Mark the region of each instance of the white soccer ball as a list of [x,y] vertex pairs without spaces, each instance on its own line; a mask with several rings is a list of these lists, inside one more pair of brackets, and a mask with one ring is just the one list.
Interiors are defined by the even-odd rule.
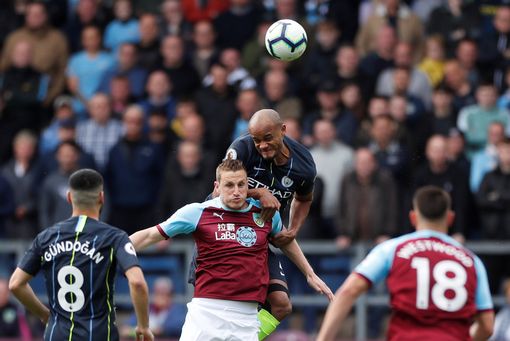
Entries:
[[308,40],[304,28],[298,23],[289,19],[282,19],[272,24],[268,29],[265,36],[265,42],[266,48],[269,54],[274,57],[286,61],[291,61],[300,57],[306,49]]

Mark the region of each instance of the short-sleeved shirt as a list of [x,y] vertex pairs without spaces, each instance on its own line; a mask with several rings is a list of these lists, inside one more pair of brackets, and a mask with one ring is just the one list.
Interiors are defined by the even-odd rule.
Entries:
[[19,264],[21,269],[34,277],[42,269],[46,283],[51,315],[44,336],[44,341],[77,340],[118,340],[119,337],[115,323],[115,308],[113,299],[115,274],[117,263],[124,272],[132,267],[139,265],[135,250],[126,232],[86,216],[76,216],[50,227],[39,233]]
[[284,136],[283,142],[288,148],[290,152],[290,157],[287,163],[283,165],[276,166],[273,161],[265,160],[256,149],[253,141],[251,135],[243,135],[235,140],[228,149],[225,158],[237,159],[242,161],[247,171],[249,188],[268,188],[281,204],[281,213],[283,211],[295,193],[299,195],[307,195],[313,191],[314,183],[317,172],[313,158],[307,148],[289,137]]
[[353,271],[372,283],[378,282],[386,278],[393,312],[388,331],[388,340],[470,340],[469,331],[474,316],[479,312],[493,309],[486,271],[479,258],[453,239],[445,234],[429,230],[421,230],[385,242],[375,247],[365,259]]
[[282,228],[282,223],[278,211],[268,223],[260,218],[260,203],[250,198],[246,199],[248,205],[245,209],[237,211],[229,209],[222,204],[221,199],[218,197],[205,202],[189,204],[178,210],[167,220],[157,226],[161,234],[166,238],[181,234],[192,234],[196,242],[198,254],[197,258],[196,279],[194,297],[241,301],[250,301],[263,303],[267,294],[269,279],[267,263],[268,238],[280,232]]

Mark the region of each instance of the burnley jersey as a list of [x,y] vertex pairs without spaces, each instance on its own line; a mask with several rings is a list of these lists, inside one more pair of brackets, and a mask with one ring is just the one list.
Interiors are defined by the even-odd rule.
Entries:
[[178,210],[167,220],[157,226],[161,234],[167,238],[180,234],[193,234],[197,247],[197,264],[194,297],[219,299],[239,301],[252,301],[261,303],[265,301],[269,279],[267,263],[268,251],[268,238],[281,231],[282,225],[279,213],[275,214],[272,221],[266,222],[260,218],[260,205],[258,201],[248,198],[248,205],[245,209],[237,211],[226,208],[222,203],[219,197],[205,202],[189,204]]
[[306,195],[312,192],[316,175],[316,167],[313,158],[307,148],[294,140],[285,136],[283,141],[290,151],[290,157],[286,164],[277,166],[271,161],[265,160],[256,149],[253,141],[251,135],[243,135],[235,140],[228,149],[225,158],[237,159],[242,161],[247,171],[249,188],[267,188],[279,201],[281,205],[280,212],[283,212],[288,203],[292,198],[294,193],[301,195]]
[[71,218],[46,229],[37,236],[19,264],[21,269],[34,277],[41,269],[44,275],[51,314],[44,335],[44,341],[118,340],[119,338],[115,322],[115,308],[113,299],[116,268],[118,263],[124,272],[130,268],[139,264],[134,248],[126,233],[121,230],[83,215]]
[[372,284],[386,278],[392,312],[388,335],[388,340],[439,340],[443,341],[470,340],[469,329],[477,312],[493,309],[485,268],[479,258],[453,239],[445,234],[429,230],[421,230],[385,242],[375,247],[365,259],[353,270]]

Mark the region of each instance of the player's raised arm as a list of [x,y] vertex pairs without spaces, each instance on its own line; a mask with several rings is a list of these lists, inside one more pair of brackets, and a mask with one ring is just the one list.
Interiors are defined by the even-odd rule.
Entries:
[[151,341],[155,338],[149,328],[149,315],[148,317],[149,305],[148,288],[142,272],[138,266],[133,266],[125,272],[129,285],[130,292],[137,319],[137,323],[136,332],[137,340]]
[[142,250],[160,241],[167,239],[162,235],[157,226],[153,226],[136,232],[129,237],[134,245],[136,251]]
[[334,298],[333,294],[331,290],[315,273],[313,269],[307,260],[295,239],[290,244],[284,245],[281,249],[284,253],[300,270],[306,278],[309,285],[315,290],[319,293],[326,295],[330,301]]
[[349,313],[353,305],[357,298],[368,290],[370,286],[368,281],[357,274],[351,274],[337,291],[333,300],[330,304],[328,308],[324,319],[317,338],[317,341],[331,341],[335,340],[336,335],[348,313]]
[[28,283],[32,277],[32,276],[18,267],[14,272],[11,277],[9,283],[9,289],[13,294],[29,311],[35,315],[45,324],[46,324],[49,318],[50,312],[48,308],[39,300]]

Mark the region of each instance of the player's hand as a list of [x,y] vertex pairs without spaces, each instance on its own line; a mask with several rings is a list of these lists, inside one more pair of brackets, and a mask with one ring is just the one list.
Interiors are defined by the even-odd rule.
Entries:
[[290,243],[295,239],[296,235],[295,231],[294,230],[284,229],[269,240],[276,247],[280,248]]
[[152,341],[154,340],[154,336],[150,329],[148,328],[144,328],[137,326],[135,330],[136,336],[136,340],[139,341]]
[[260,189],[260,194],[258,200],[260,201],[262,209],[261,214],[261,218],[265,221],[270,221],[274,215],[276,211],[280,209],[280,202],[266,189]]
[[307,281],[310,287],[312,288],[317,292],[327,296],[328,300],[332,301],[334,297],[334,295],[330,288],[314,273],[307,275]]

